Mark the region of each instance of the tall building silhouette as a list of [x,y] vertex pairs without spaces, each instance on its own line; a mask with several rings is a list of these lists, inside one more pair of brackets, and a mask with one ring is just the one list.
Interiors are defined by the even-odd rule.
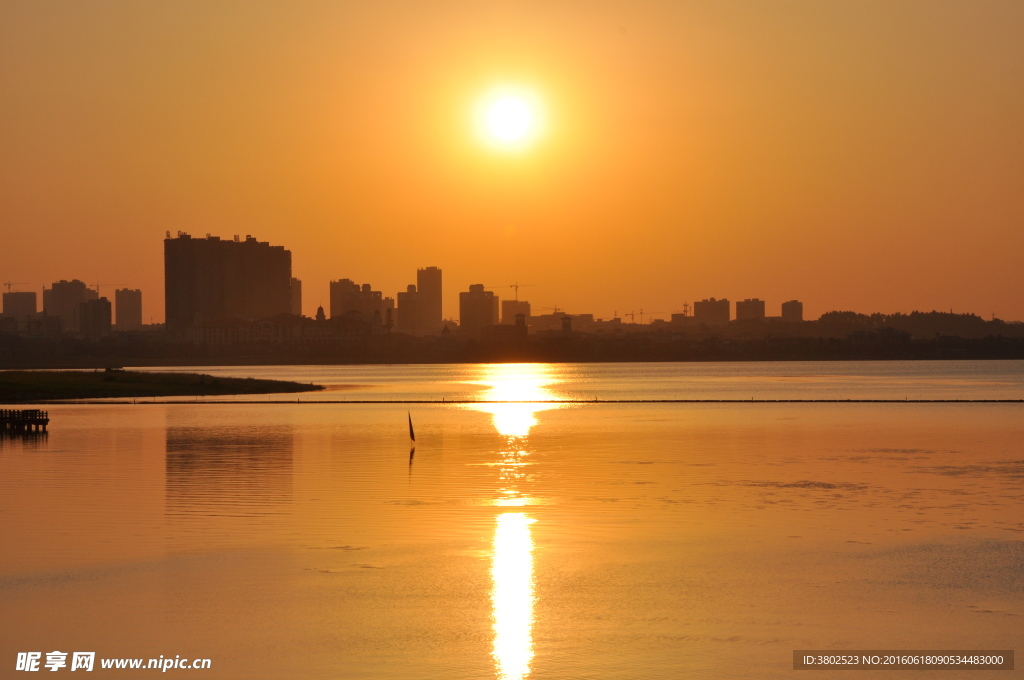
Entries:
[[193,238],[182,231],[173,239],[169,232],[164,242],[166,320],[169,328],[184,327],[200,322],[240,320],[255,321],[290,312],[291,252],[282,246],[274,246],[247,236],[244,240],[223,240],[219,237]]
[[501,300],[501,324],[515,324],[517,315],[522,315],[528,319],[531,315],[531,309],[528,301],[512,300]]
[[790,321],[799,322],[803,320],[803,303],[797,300],[792,300],[782,303],[781,309],[781,316],[784,321]]
[[329,316],[333,318],[356,314],[371,319],[375,317],[379,319],[378,323],[385,323],[390,309],[394,310],[394,298],[384,297],[381,291],[372,290],[371,284],[359,285],[348,278],[330,282],[330,311]]
[[736,320],[765,320],[765,302],[757,298],[747,299],[736,302]]
[[431,333],[440,333],[443,323],[442,286],[442,270],[437,267],[431,266],[417,270],[417,292],[420,297],[421,310],[420,315],[421,330]]
[[496,324],[498,320],[498,297],[491,291],[484,290],[483,284],[474,284],[469,286],[469,292],[459,292],[460,308],[459,328],[462,332],[470,336],[479,337],[482,328]]
[[3,294],[3,311],[0,315],[0,319],[3,319],[8,328],[26,332],[36,315],[37,311],[37,294],[33,292],[10,291]]
[[115,290],[115,324],[118,330],[129,330],[142,328],[142,292],[137,289],[133,290],[125,288]]
[[302,281],[294,277],[290,279],[290,308],[289,310],[292,315],[298,316],[302,315]]
[[731,319],[730,304],[728,299],[719,299],[711,298],[694,302],[693,307],[694,312],[693,316],[695,321],[709,323],[726,323]]
[[398,292],[397,297],[397,330],[404,333],[414,334],[427,330],[424,318],[424,296],[417,290],[415,285],[410,284],[405,292]]
[[107,298],[102,297],[87,300],[79,304],[79,326],[78,333],[88,339],[95,340],[111,335],[111,304]]
[[37,314],[37,294],[34,292],[24,292],[15,291],[3,293],[3,314],[7,316],[25,317]]
[[44,315],[61,318],[62,331],[76,333],[80,331],[80,305],[84,302],[97,299],[99,296],[97,292],[92,290],[82,281],[75,279],[70,281],[64,280],[53,283],[50,288],[43,288],[43,301]]

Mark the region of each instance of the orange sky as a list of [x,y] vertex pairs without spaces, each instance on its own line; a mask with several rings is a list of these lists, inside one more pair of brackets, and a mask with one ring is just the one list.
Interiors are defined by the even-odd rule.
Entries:
[[[63,277],[143,288],[145,320],[163,318],[162,241],[165,231],[256,236],[292,250],[294,274],[303,280],[305,313],[328,303],[327,280],[348,277],[392,295],[414,280],[416,266],[438,265],[445,270],[445,315],[457,316],[456,294],[471,284],[536,283],[520,292],[540,313],[545,306],[605,316],[642,308],[663,317],[700,297],[761,297],[772,316],[784,299],[801,298],[809,318],[832,309],[885,312],[942,309],[1024,320],[1024,2],[853,1],[443,2],[41,2],[13,0],[0,5],[0,278],[32,291]],[[476,100],[495,83],[521,84],[542,94],[548,111],[547,134],[525,154],[499,154],[479,143],[469,118]]]

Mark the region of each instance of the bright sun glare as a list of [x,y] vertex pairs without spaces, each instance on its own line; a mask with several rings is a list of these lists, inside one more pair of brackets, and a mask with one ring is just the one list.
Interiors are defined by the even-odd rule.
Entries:
[[504,88],[492,92],[481,101],[476,112],[476,120],[478,131],[485,142],[492,147],[504,150],[520,150],[531,144],[541,132],[542,122],[540,102],[535,94],[521,90]]

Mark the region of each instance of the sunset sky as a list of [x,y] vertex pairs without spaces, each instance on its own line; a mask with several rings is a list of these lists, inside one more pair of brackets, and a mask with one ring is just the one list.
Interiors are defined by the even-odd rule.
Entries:
[[[457,316],[457,291],[482,282],[504,299],[517,280],[538,314],[547,306],[604,317],[642,309],[664,318],[696,299],[761,297],[775,316],[783,300],[802,299],[809,318],[833,309],[886,312],[939,309],[1024,320],[1024,2],[998,1],[626,1],[236,2],[8,1],[0,8],[0,281],[25,282],[14,289],[39,291],[61,277],[142,288],[145,320],[163,321],[163,239],[166,231],[258,237],[293,251],[293,274],[304,281],[304,312],[328,305],[328,280],[347,277],[393,295],[415,280],[415,268],[434,264],[445,270],[445,316]],[[479,127],[480,104],[498,91],[524,92],[542,125],[513,149],[490,143]]]

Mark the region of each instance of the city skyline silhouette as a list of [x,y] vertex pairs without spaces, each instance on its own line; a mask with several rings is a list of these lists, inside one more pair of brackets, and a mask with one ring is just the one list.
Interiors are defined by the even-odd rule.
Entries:
[[3,661],[20,671],[204,668],[203,678],[601,680],[787,679],[799,668],[840,669],[1009,669],[1023,645],[1024,473],[1024,2],[901,0],[437,0],[426,2],[136,0],[8,0],[0,5],[0,522]]
[[[417,268],[416,281],[390,296],[367,283],[358,284],[347,278],[332,279],[326,293],[306,288],[318,301],[316,313],[306,315],[303,310],[314,305],[303,296],[303,282],[292,275],[292,253],[282,245],[273,245],[249,235],[228,238],[209,234],[198,238],[180,230],[175,236],[165,233],[163,296],[157,300],[147,295],[148,324],[181,327],[200,321],[257,321],[284,314],[314,318],[339,316],[351,311],[377,318],[376,324],[413,334],[438,334],[444,322],[457,327],[465,313],[465,291],[447,291],[448,305],[441,287],[441,269],[435,266]],[[39,324],[59,318],[61,327],[47,332],[80,332],[79,305],[98,298],[108,307],[105,336],[113,323],[118,330],[137,330],[143,327],[142,290],[125,288],[115,290],[116,307],[100,294],[101,288],[124,284],[88,284],[78,279],[61,280],[44,287],[40,296],[23,282],[7,282],[0,313],[22,320],[34,317]],[[804,315],[804,301],[795,299],[778,302],[780,314],[767,313],[766,301],[757,297],[734,300],[713,297],[677,303],[672,312],[646,310],[646,323],[688,318],[711,325],[737,320],[765,320],[802,321],[817,318]],[[483,321],[471,320],[471,325],[512,325],[516,314],[539,319],[567,314],[585,320],[637,324],[637,308],[614,312],[605,319],[585,310],[539,306],[519,298],[519,288],[538,284],[474,284],[467,286],[471,295],[475,289],[490,296],[493,315]],[[172,309],[169,322],[154,321],[152,307]],[[950,308],[949,315],[982,316],[973,310],[955,312]],[[645,324],[645,308],[639,307],[639,324]],[[831,308],[829,314],[854,311]],[[513,290],[513,300],[500,296]],[[895,315],[908,314],[908,310],[898,310]],[[397,313],[404,303],[404,317]],[[925,310],[909,310],[917,315]]]
[[885,313],[950,309],[1024,320],[1021,267],[1024,166],[1024,102],[1019,94],[1024,8],[1010,3],[958,8],[899,2],[878,6],[803,3],[789,9],[742,2],[733,13],[714,2],[654,2],[635,12],[621,13],[615,3],[484,5],[455,1],[418,12],[312,2],[299,14],[270,3],[249,7],[168,4],[143,8],[119,1],[98,8],[58,2],[59,12],[24,3],[0,7],[0,55],[4,64],[0,218],[6,242],[0,256],[0,281],[27,282],[30,291],[68,277],[91,282],[117,281],[146,292],[146,321],[163,319],[159,238],[165,232],[253,234],[294,251],[293,275],[305,283],[303,314],[313,316],[330,281],[346,276],[393,295],[410,283],[407,272],[431,262],[448,272],[446,296],[476,284],[528,283],[533,306],[585,310],[606,318],[630,309],[679,312],[681,303],[713,297],[802,300],[809,319],[834,308]]

